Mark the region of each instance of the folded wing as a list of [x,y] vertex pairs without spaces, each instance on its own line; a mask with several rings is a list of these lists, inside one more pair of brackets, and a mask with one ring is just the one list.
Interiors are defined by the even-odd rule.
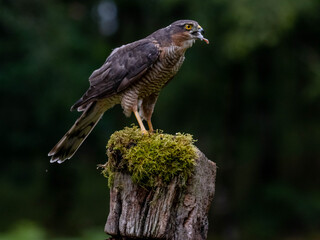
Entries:
[[79,109],[79,111],[84,110],[87,104],[98,99],[107,98],[121,92],[133,84],[142,77],[148,69],[155,63],[159,56],[160,51],[157,45],[149,39],[144,39],[130,44],[125,45],[114,50],[110,55],[105,62],[99,69],[95,70],[89,78],[90,86],[84,95],[72,106],[71,110]]

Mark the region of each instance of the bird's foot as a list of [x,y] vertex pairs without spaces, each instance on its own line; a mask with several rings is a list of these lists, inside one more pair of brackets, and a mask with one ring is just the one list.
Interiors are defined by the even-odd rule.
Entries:
[[151,135],[155,133],[156,131],[152,129],[152,130],[149,129],[148,133]]
[[145,129],[141,129],[142,134],[145,135],[149,134],[149,132]]

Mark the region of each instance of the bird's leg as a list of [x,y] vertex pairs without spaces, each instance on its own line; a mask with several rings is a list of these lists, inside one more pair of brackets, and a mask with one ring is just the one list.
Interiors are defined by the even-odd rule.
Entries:
[[137,110],[135,110],[133,111],[140,127],[143,134],[147,134],[148,132],[144,126],[141,118]]
[[151,120],[152,115],[154,108],[156,102],[158,97],[158,93],[153,93],[148,96],[144,98],[140,104],[140,109],[141,115],[147,122],[149,129],[149,133],[151,133],[154,131]]
[[154,130],[152,125],[151,118],[147,120],[147,122],[149,129],[149,133],[152,133]]

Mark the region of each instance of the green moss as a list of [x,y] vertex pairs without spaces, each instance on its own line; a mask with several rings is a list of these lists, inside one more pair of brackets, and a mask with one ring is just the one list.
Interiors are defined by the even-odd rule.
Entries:
[[160,131],[150,135],[142,135],[138,127],[134,126],[130,128],[127,127],[120,131],[115,132],[110,138],[107,147],[108,162],[104,166],[103,174],[109,179],[109,188],[112,184],[115,172],[124,172],[128,173],[132,176],[132,180],[139,185],[147,188],[159,186],[169,183],[174,177],[178,177],[182,186],[184,185],[189,176],[192,174],[195,163],[196,153],[196,149],[191,135],[178,133],[175,135],[165,134]]

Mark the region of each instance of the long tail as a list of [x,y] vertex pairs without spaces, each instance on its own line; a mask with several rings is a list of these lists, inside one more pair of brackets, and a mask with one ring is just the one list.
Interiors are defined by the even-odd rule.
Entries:
[[56,162],[61,163],[68,159],[72,157],[80,146],[84,141],[101,118],[104,112],[100,111],[96,106],[96,102],[92,102],[86,109],[71,128],[53,148],[49,153],[48,156],[52,156],[51,157],[50,163]]

